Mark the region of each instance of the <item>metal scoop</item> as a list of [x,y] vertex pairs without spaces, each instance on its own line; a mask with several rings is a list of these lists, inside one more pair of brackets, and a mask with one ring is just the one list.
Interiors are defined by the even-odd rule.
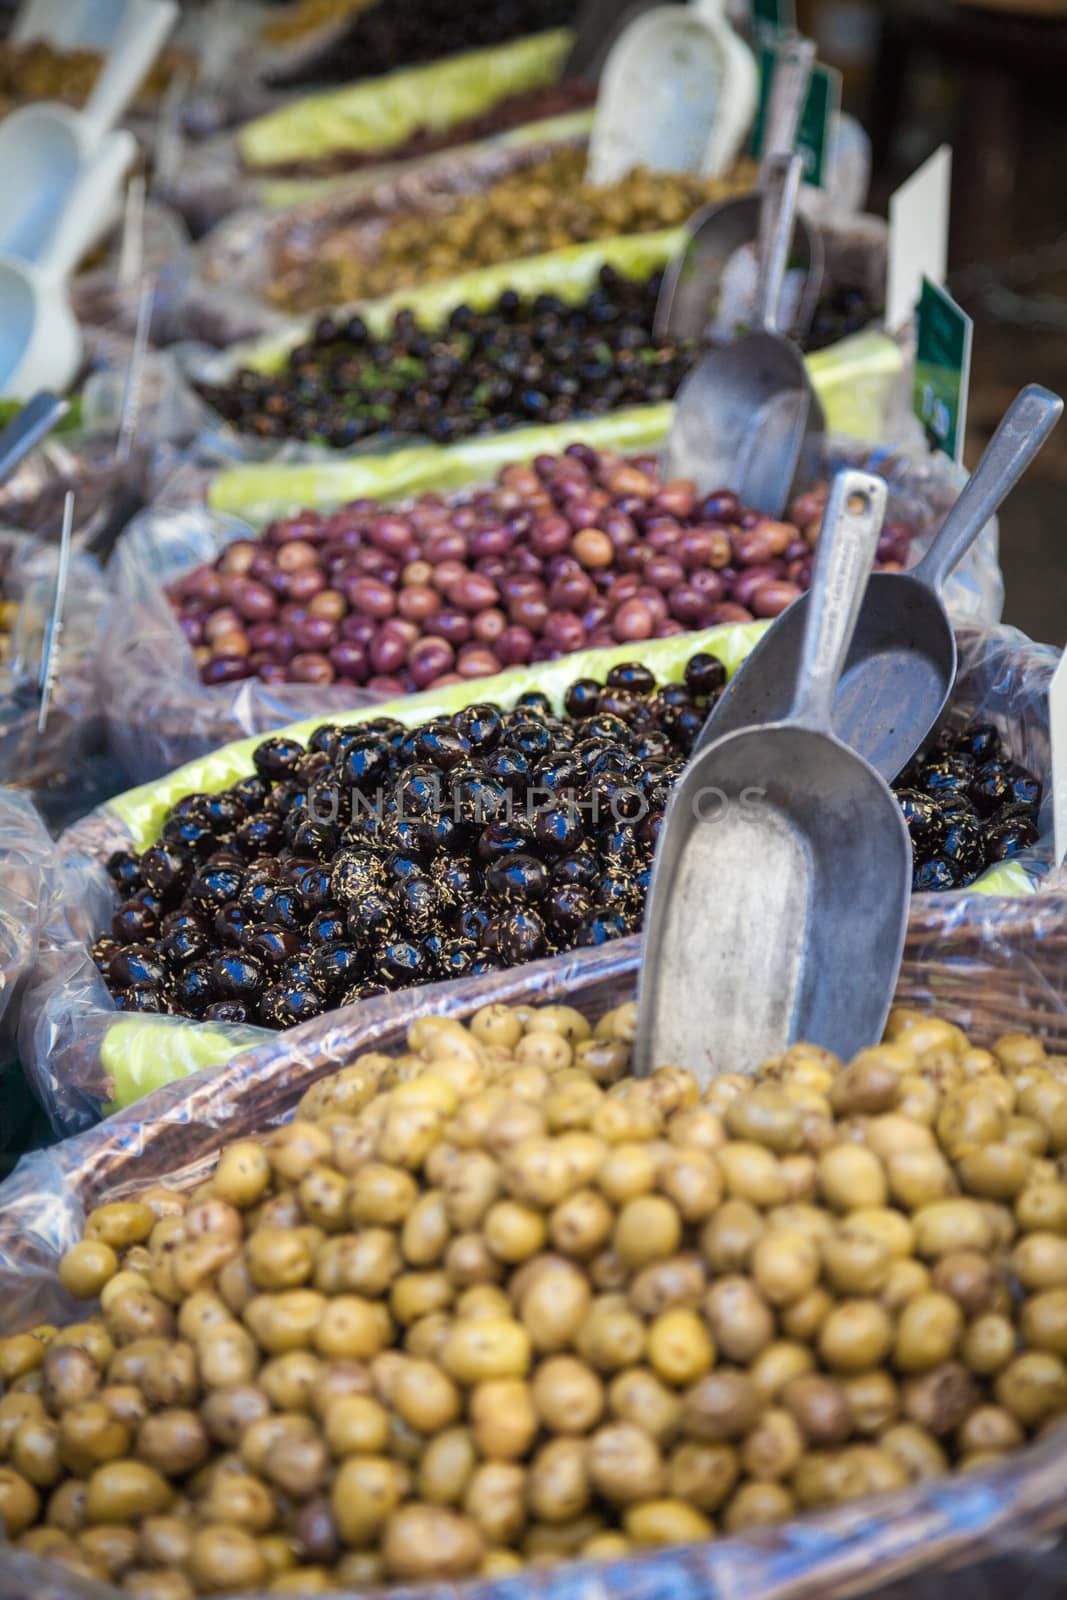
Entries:
[[0,433],[0,484],[10,476],[22,461],[52,430],[68,411],[69,405],[66,400],[47,391],[43,391],[33,396]]
[[[654,328],[657,340],[695,340],[706,336],[727,266],[742,250],[751,257],[753,245],[763,252],[768,246],[774,214],[773,175],[775,160],[792,155],[816,52],[812,41],[797,37],[781,43],[771,84],[758,188],[755,192],[704,207],[688,222],[685,244],[667,268],[656,309]],[[779,319],[798,337],[811,325],[821,286],[825,254],[820,233],[801,215],[794,220],[793,257],[799,256],[804,276],[800,298],[791,317]],[[716,318],[722,332],[722,316]]]
[[[900,773],[939,722],[952,693],[957,667],[956,639],[941,596],[943,584],[1039,452],[1063,412],[1063,400],[1038,385],[1030,385],[1015,398],[921,563],[910,573],[874,573],[870,579],[833,707],[833,731],[890,781]],[[696,752],[737,729],[777,720],[788,708],[800,659],[810,595],[801,596],[775,621],[725,689],[696,743]]]
[[872,475],[846,470],[833,483],[816,563],[801,668],[792,709],[783,721],[721,739],[690,764],[673,793],[659,845],[646,915],[634,1071],[645,1074],[665,1064],[686,1067],[703,1083],[720,1072],[753,1072],[763,1060],[802,1038],[847,1057],[881,1038],[902,955],[912,872],[911,846],[901,810],[884,780],[829,732],[834,689],[849,644],[885,512],[886,484]]
[[758,318],[760,330],[704,355],[680,386],[665,453],[668,475],[693,478],[702,494],[724,486],[736,491],[744,503],[779,518],[799,481],[809,482],[816,476],[825,421],[800,352],[778,329],[777,317],[802,172],[801,157],[777,158],[768,167],[768,193],[774,221],[766,252],[762,251]]

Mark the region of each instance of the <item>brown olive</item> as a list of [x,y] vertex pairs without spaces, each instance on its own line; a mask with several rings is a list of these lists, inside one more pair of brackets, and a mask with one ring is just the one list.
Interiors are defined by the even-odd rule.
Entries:
[[704,1303],[704,1314],[721,1354],[728,1360],[744,1364],[750,1362],[774,1338],[774,1315],[750,1279],[741,1275],[721,1276],[708,1290]]
[[785,1409],[793,1416],[806,1440],[814,1446],[823,1447],[844,1443],[852,1433],[853,1419],[846,1389],[842,1383],[819,1373],[796,1376],[783,1387],[781,1399]]
[[662,1492],[666,1482],[666,1470],[662,1455],[654,1440],[636,1424],[619,1421],[602,1425],[590,1438],[586,1457],[586,1445],[575,1442],[587,1463],[588,1478],[598,1494],[615,1506],[655,1497]]
[[386,1570],[392,1578],[416,1580],[430,1576],[460,1577],[477,1570],[484,1554],[484,1544],[476,1527],[469,1519],[443,1507],[410,1503],[390,1514],[385,1528],[383,1554]]
[[729,1442],[743,1437],[754,1425],[760,1410],[759,1392],[749,1376],[735,1369],[721,1368],[706,1375],[690,1388],[684,1396],[683,1426],[687,1435],[695,1439],[713,1442]]

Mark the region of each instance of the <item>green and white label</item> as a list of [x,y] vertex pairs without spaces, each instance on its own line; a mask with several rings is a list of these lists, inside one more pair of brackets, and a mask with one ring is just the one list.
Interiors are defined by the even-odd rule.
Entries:
[[757,43],[772,42],[783,35],[793,35],[796,31],[795,0],[752,0],[752,36]]
[[917,349],[913,399],[913,407],[932,446],[943,451],[958,464],[962,463],[972,346],[973,321],[944,290],[924,276],[917,311]]
[[[831,141],[832,120],[840,100],[840,73],[836,70],[817,63],[813,68],[807,96],[798,127],[795,149],[804,159],[804,182],[817,187],[825,187],[828,175]],[[777,45],[772,44],[763,46],[760,53],[760,96],[753,128],[752,152],[759,159],[763,154],[771,87],[777,59]]]

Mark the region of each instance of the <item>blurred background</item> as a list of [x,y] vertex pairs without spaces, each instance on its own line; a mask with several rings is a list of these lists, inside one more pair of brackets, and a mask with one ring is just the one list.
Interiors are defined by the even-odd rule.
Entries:
[[[872,139],[874,172],[870,209],[884,213],[890,191],[946,140],[954,149],[949,289],[975,320],[966,463],[974,464],[1007,401],[1025,381],[1039,381],[1062,393],[1067,382],[1067,117],[1067,0],[880,0],[797,0],[799,28],[817,41],[819,58],[843,71],[843,107],[860,119]],[[1067,433],[1060,429],[1038,460],[1001,518],[1001,556],[1007,591],[1005,618],[1033,636],[1061,645],[1067,640],[1067,570],[1056,544],[1064,534],[1067,481]]]

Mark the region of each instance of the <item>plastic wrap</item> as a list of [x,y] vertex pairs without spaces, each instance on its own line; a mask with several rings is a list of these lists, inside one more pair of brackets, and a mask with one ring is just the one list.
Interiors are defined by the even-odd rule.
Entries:
[[32,963],[37,947],[44,885],[53,851],[52,841],[32,802],[27,797],[0,787],[0,1063],[9,1053],[14,1003],[23,980]]
[[[328,1026],[302,1028],[236,1057],[214,1074],[161,1089],[140,1105],[136,1119],[120,1115],[56,1148],[26,1157],[0,1191],[0,1332],[16,1332],[41,1320],[61,1322],[85,1314],[58,1285],[58,1258],[78,1238],[90,1207],[129,1195],[156,1181],[187,1189],[207,1176],[223,1142],[266,1132],[286,1118],[309,1086],[365,1050],[398,1048],[411,1021],[433,1012],[465,1017],[488,1001],[544,1003],[563,999],[595,1017],[633,993],[638,955],[636,939],[569,958],[445,987],[371,1000],[336,1015]],[[753,1533],[601,1563],[569,1563],[531,1568],[512,1579],[465,1582],[462,1592],[473,1600],[502,1600],[521,1594],[548,1600],[596,1600],[610,1592],[631,1600],[697,1595],[732,1600],[808,1600],[817,1593],[834,1600],[869,1592],[914,1600],[938,1600],[962,1568],[995,1558],[996,1569],[967,1583],[967,1596],[994,1600],[1010,1582],[1043,1599],[1062,1593],[1062,1557],[1049,1548],[1067,1518],[1067,1454],[1062,1427],[1026,1451],[967,1474],[924,1481],[892,1495],[858,1502]],[[1032,917],[1026,931],[1002,939],[992,918],[971,969],[975,981],[1000,975],[1015,1007],[1026,1014],[1033,994],[1029,945],[1065,918],[1063,893],[1027,903]],[[17,1551],[0,1563],[0,1595],[6,1600],[119,1600],[119,1593]],[[448,1600],[454,1585],[394,1590],[406,1600]],[[992,1014],[987,1029],[973,1033],[975,1043],[989,1043],[1003,1028]],[[967,1018],[949,1005],[938,1005],[941,1013],[967,1027]],[[1049,1037],[1063,1038],[1066,1021],[1062,1006]],[[905,982],[898,997],[907,1004],[912,998]]]
[[122,231],[111,239],[104,261],[76,277],[72,286],[72,306],[80,324],[107,329],[132,339],[136,331],[143,284],[150,283],[153,291],[148,332],[151,343],[162,347],[185,337],[184,308],[189,295],[193,262],[189,232],[175,212],[155,202],[145,207],[140,269],[129,279],[123,277]]
[[[71,939],[61,927],[59,937],[48,937],[22,1008],[19,1052],[36,1091],[57,1131],[67,1134],[88,1125],[109,1108],[127,1106],[152,1087],[224,1061],[251,1038],[271,1038],[264,1030],[145,1015],[118,1016],[82,939]],[[1010,751],[1049,784],[1046,684],[1056,653],[1009,630],[968,630],[960,633],[963,690],[953,709],[959,720],[990,717],[1004,725]],[[70,829],[60,843],[60,855],[70,879],[65,902],[76,905],[86,885],[101,894],[101,864],[117,849],[142,850],[156,838],[167,809],[184,793],[218,791],[251,771],[255,737],[215,751],[153,783],[119,796]],[[558,704],[566,687],[578,676],[602,677],[611,664],[633,657],[633,645],[593,652],[391,702],[387,711],[410,725],[482,698],[508,705],[534,684]],[[1028,893],[1051,862],[1049,807],[1045,804],[1040,842],[1024,856],[991,869],[976,892],[914,897],[912,919],[918,929],[945,916],[945,904],[997,905],[1008,897],[1042,898]],[[661,680],[679,678],[690,655],[697,649],[713,649],[732,673],[765,625],[756,623],[715,629],[643,645],[640,655]],[[301,1038],[330,1037],[341,1013],[334,1013],[293,1033]],[[321,711],[289,731],[303,740],[324,716]],[[547,964],[548,971],[580,960],[569,954]],[[354,721],[373,712],[353,712],[339,720]],[[985,914],[966,912],[966,927]]]
[[0,534],[4,558],[4,595],[18,604],[9,662],[0,667],[0,784],[31,794],[55,826],[60,825],[114,791],[103,756],[104,727],[95,670],[101,623],[109,597],[97,562],[80,553],[72,559],[59,672],[44,733],[37,733],[39,702],[38,678],[45,630],[53,602],[57,550],[20,535]]

